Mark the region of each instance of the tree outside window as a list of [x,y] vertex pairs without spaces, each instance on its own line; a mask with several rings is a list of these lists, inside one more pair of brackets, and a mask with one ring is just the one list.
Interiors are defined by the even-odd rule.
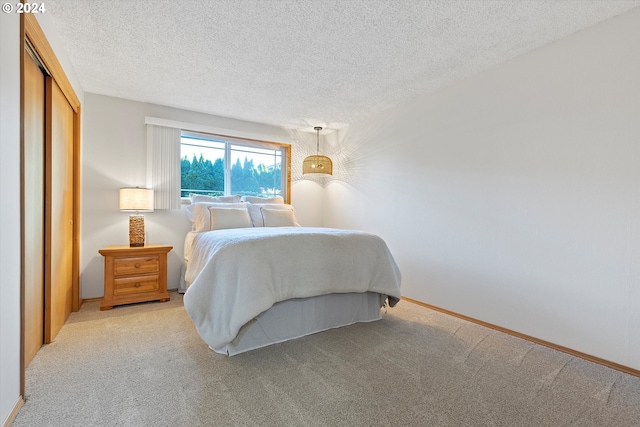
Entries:
[[[286,159],[286,150],[271,143],[265,143],[263,147],[259,141],[249,141],[245,144],[236,140],[229,140],[217,137],[183,132],[181,140],[181,197],[187,197],[192,193],[216,196],[236,194],[246,196],[269,197],[283,195],[283,159]],[[230,166],[227,171],[227,162]]]

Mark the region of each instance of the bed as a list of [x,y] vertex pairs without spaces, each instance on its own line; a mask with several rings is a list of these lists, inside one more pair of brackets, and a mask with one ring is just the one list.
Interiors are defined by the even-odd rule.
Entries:
[[206,206],[208,216],[185,237],[185,285],[184,306],[204,342],[217,353],[232,355],[330,329],[358,323],[381,320],[381,307],[396,305],[400,298],[400,272],[385,242],[374,234],[358,231],[326,228],[300,227],[295,220],[289,205],[282,205],[272,209],[277,213],[270,219],[265,206],[258,208],[248,203],[243,206]]

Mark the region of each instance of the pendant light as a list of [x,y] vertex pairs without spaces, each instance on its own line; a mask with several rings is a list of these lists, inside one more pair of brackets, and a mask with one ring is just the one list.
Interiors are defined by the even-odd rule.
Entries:
[[305,158],[303,162],[303,174],[311,174],[332,175],[332,162],[330,158],[319,154],[319,133],[322,127],[314,127],[317,133],[317,151],[316,155],[312,155]]

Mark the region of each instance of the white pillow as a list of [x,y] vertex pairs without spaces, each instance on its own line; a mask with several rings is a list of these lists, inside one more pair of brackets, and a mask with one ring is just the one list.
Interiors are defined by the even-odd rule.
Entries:
[[212,196],[195,194],[191,193],[189,196],[192,204],[197,203],[236,203],[241,202],[241,196],[237,195],[227,196]]
[[266,198],[247,196],[243,196],[244,201],[251,203],[264,204],[284,204],[284,200],[282,196],[278,196],[270,198]]
[[264,227],[274,227],[295,226],[299,227],[300,225],[296,222],[295,214],[293,209],[289,210],[266,208],[263,207],[261,210],[263,221]]
[[198,203],[185,207],[185,211],[192,214],[191,218],[193,226],[193,231],[198,232],[209,231],[211,222],[208,207],[229,208],[247,208],[247,203],[243,202],[238,203]]
[[264,222],[261,210],[262,208],[284,210],[293,210],[293,206],[286,204],[263,204],[249,203],[248,206],[250,217],[254,227],[264,227]]
[[225,208],[213,207],[209,206],[208,209],[210,217],[210,225],[209,229],[212,230],[252,227],[251,221],[248,212],[247,208]]
[[[239,203],[243,204],[240,206],[246,206],[245,202],[240,202],[240,196],[222,196],[218,197],[208,196],[204,196],[191,194],[190,197],[192,201],[190,205],[186,205],[184,208],[187,216],[192,223],[192,226],[195,221],[195,205],[202,203],[229,204],[235,203],[235,204]],[[238,200],[235,202],[230,202],[227,200]],[[199,199],[204,198],[203,201]],[[214,200],[216,199],[223,199],[221,200]],[[233,207],[232,205],[227,207]],[[193,201],[198,200],[200,201]]]

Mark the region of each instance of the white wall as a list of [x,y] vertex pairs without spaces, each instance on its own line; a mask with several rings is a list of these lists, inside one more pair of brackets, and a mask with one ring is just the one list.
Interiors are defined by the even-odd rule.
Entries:
[[1,13],[0,18],[0,61],[2,65],[0,76],[0,159],[0,198],[2,205],[0,213],[0,288],[0,425],[4,425],[8,417],[20,398],[20,236],[20,37],[19,15]]
[[399,108],[352,126],[342,143],[350,169],[347,180],[333,180],[326,188],[325,225],[373,230],[386,239],[403,273],[403,292],[405,296],[640,370],[640,145],[640,8],[629,12]]
[[[313,181],[301,180],[296,168],[301,164],[300,155],[311,148],[313,141],[303,135],[293,134],[281,128],[122,99],[86,93],[83,108],[82,185],[80,285],[82,298],[102,297],[103,293],[104,259],[97,251],[104,246],[128,244],[128,214],[118,210],[118,189],[123,186],[146,186],[146,131],[143,119],[147,116],[254,134],[272,136],[273,140],[292,143],[292,175],[294,179],[291,198],[299,221],[302,225],[317,226],[322,225],[322,187]],[[184,239],[190,228],[190,223],[182,210],[157,210],[145,215],[145,229],[150,243],[171,244],[174,248],[168,257],[168,289],[176,289],[179,283]]]

